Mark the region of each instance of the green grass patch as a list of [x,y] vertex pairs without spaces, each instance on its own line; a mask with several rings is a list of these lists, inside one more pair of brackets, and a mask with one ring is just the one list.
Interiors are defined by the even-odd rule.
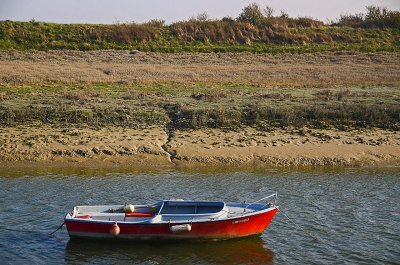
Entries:
[[151,125],[168,126],[181,129],[209,127],[214,128],[238,128],[242,126],[254,126],[264,130],[281,127],[293,126],[297,127],[308,126],[318,128],[360,128],[375,127],[398,130],[400,121],[400,89],[396,87],[356,87],[321,89],[323,88],[268,88],[246,84],[196,83],[184,84],[180,83],[134,84],[115,84],[101,83],[83,86],[62,86],[58,85],[34,86],[0,87],[0,124],[7,126],[34,123],[44,123],[56,126],[106,126],[110,125],[134,128]]

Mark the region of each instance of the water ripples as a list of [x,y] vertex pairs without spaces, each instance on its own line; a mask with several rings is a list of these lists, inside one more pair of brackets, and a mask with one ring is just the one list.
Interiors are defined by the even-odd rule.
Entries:
[[[399,172],[395,170],[348,169],[337,171],[288,171],[238,172],[196,173],[177,171],[108,173],[104,172],[87,175],[77,173],[39,174],[34,176],[24,175],[17,177],[0,172],[0,230],[0,264],[58,264],[63,262],[69,264],[219,264],[355,264],[380,264],[395,263],[400,260],[399,246],[400,201]],[[255,201],[271,191],[279,191],[278,202],[283,212],[278,214],[264,234],[260,237],[222,242],[164,244],[160,243],[142,243],[112,244],[100,242],[90,242],[70,241],[64,229],[52,236],[48,235],[63,222],[63,216],[75,206],[84,204],[143,203],[171,198],[236,201]]]

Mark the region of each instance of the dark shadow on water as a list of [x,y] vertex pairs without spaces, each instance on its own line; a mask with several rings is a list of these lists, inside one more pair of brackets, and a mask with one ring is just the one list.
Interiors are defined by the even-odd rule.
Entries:
[[83,264],[88,263],[92,264],[101,263],[113,264],[118,263],[141,264],[141,263],[152,264],[252,264],[273,264],[274,252],[267,248],[264,241],[259,237],[252,237],[241,239],[212,242],[194,242],[190,241],[180,242],[106,242],[102,241],[70,240],[67,244],[65,252],[65,260],[66,264]]
[[155,174],[160,175],[173,173],[188,174],[204,174],[202,175],[216,174],[235,173],[240,172],[254,174],[260,174],[281,175],[285,173],[325,174],[345,173],[349,171],[374,173],[383,171],[389,173],[400,171],[398,167],[374,167],[370,168],[366,167],[283,167],[262,167],[240,166],[212,166],[208,165],[192,167],[165,167],[161,166],[153,167],[124,167],[122,166],[116,167],[47,167],[38,165],[34,167],[27,166],[21,167],[2,167],[0,163],[0,177],[13,178],[43,176],[51,177],[56,176],[80,176],[84,177],[122,175],[149,174]]

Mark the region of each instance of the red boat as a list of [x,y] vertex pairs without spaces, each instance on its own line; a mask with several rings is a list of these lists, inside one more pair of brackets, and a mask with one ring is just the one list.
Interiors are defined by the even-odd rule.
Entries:
[[[67,214],[65,218],[66,227],[71,238],[108,239],[142,240],[161,239],[195,239],[204,240],[227,239],[261,234],[269,224],[278,210],[276,203],[277,194],[275,193],[253,203],[227,203],[220,201],[200,201],[166,200],[147,205],[130,205],[86,206],[75,206],[72,213]],[[258,203],[265,200],[267,204]]]

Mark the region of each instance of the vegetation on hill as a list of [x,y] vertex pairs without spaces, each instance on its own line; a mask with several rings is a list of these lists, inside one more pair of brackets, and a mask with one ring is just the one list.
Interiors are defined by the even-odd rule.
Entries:
[[0,49],[17,49],[21,50],[34,49],[40,50],[63,49],[82,50],[119,49],[166,52],[238,52],[242,51],[278,53],[283,52],[301,53],[306,52],[351,50],[356,51],[383,51],[400,52],[400,12],[372,6],[367,7],[367,14],[344,15],[337,21],[328,25],[320,21],[310,18],[292,18],[283,12],[280,16],[274,16],[272,9],[268,7],[263,10],[258,4],[251,4],[243,9],[241,14],[235,19],[227,17],[217,20],[210,20],[205,13],[187,21],[177,22],[170,25],[165,25],[164,21],[156,20],[141,24],[130,23],[107,25],[77,24],[61,24],[38,22],[22,22],[4,21],[0,22]]

